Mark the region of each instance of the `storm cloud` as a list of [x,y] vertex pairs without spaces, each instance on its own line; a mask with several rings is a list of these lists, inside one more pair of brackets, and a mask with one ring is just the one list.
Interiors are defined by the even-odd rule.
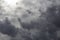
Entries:
[[4,22],[1,22],[0,20],[0,32],[2,33],[13,37],[14,36],[17,34],[17,30],[8,20],[7,18]]
[[0,16],[1,14],[0,19],[0,31],[1,35],[5,35],[4,36],[3,38],[2,36],[0,36],[2,39],[0,40],[4,39],[3,40],[5,40],[4,37],[5,37],[7,38],[5,39],[8,40],[56,40],[57,38],[57,32],[58,30],[56,29],[60,28],[60,13],[59,15],[60,11],[60,10],[59,6],[60,8],[59,3],[58,1],[60,0],[55,1],[53,0],[21,0],[23,1],[16,4],[19,4],[15,6],[17,7],[13,9],[9,9],[14,7],[8,7],[8,5],[6,5],[2,2],[4,1],[1,1],[0,12]]

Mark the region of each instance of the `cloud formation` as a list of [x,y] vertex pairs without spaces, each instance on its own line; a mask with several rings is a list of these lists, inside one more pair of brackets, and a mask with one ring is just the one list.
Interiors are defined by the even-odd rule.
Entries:
[[[50,40],[50,39],[54,39],[55,40],[56,39],[56,35],[55,32],[56,32],[56,20],[55,20],[58,14],[56,15],[56,12],[57,10],[56,10],[56,7],[55,7],[56,5],[54,4],[55,2],[52,1],[49,1],[49,0],[23,0],[21,3],[16,3],[18,4],[15,9],[12,10],[12,9],[10,9],[10,7],[7,8],[4,3],[4,5],[3,6],[1,1],[1,6],[0,7],[1,9],[0,10],[1,17],[0,17],[0,31],[3,35],[7,35],[7,37],[6,40]],[[4,6],[6,9],[4,9]],[[11,37],[11,38],[8,38],[8,37]],[[5,40],[5,39],[3,39],[3,40]],[[3,38],[5,38],[3,37]],[[7,11],[6,11],[7,10]],[[58,16],[59,17],[59,16]],[[7,17],[7,18],[6,18]],[[58,18],[59,19],[59,18]],[[1,37],[2,37],[2,36]],[[7,38],[8,38],[8,39]],[[1,40],[2,40],[2,39]]]

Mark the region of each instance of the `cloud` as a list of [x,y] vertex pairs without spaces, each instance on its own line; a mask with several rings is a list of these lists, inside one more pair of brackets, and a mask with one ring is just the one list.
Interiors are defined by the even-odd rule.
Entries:
[[7,18],[4,22],[1,22],[0,20],[0,32],[4,34],[6,34],[13,37],[14,36],[17,34],[17,30],[8,20]]
[[[2,17],[4,16],[4,17],[8,17],[8,19],[4,20],[2,22],[0,22],[0,32],[4,34],[7,34],[8,36],[11,36],[12,38],[11,38],[12,40],[29,40],[30,39],[30,40],[48,40],[51,39],[52,35],[54,36],[56,31],[56,26],[53,24],[53,21],[55,21],[54,17],[55,18],[55,15],[54,14],[52,14],[52,12],[54,13],[54,11],[51,11],[50,9],[53,9],[54,8],[54,9],[56,9],[53,7],[53,8],[51,8],[52,7],[51,4],[53,3],[51,1],[45,0],[45,1],[44,0],[23,0],[22,4],[23,4],[23,6],[20,6],[20,5],[18,7],[17,6],[15,10],[6,13],[7,15],[5,15],[4,13]],[[18,27],[23,27],[21,29],[20,28],[18,28],[18,32],[17,32],[17,28],[15,28],[15,25],[17,27],[17,24],[18,24]],[[20,23],[21,23],[21,26],[20,26]],[[18,18],[20,19],[18,20]],[[48,36],[51,36],[51,37]],[[10,14],[10,13],[12,13]],[[15,37],[13,38],[13,37]],[[53,39],[55,38],[55,37]],[[50,8],[50,9],[49,8]],[[15,24],[16,24],[16,25]],[[50,34],[50,35],[49,35]]]
[[11,40],[11,37],[7,35],[0,33],[0,40]]

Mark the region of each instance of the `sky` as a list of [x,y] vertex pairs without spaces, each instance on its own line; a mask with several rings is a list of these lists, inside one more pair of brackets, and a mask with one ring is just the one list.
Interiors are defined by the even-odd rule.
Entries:
[[[48,8],[51,8],[52,6],[54,6],[54,5],[59,5],[60,3],[59,0],[54,1],[54,0],[50,0],[50,1],[49,0],[0,0],[0,20],[2,22],[2,25],[5,25],[5,27],[3,26],[4,29],[5,27],[7,28],[6,26],[10,27],[8,25],[11,25],[11,27],[13,27],[12,30],[14,29],[14,33],[18,27],[18,29],[22,29],[23,32],[26,31],[27,33],[26,34],[28,34],[28,31],[26,31],[27,29],[26,30],[22,28],[22,25],[24,23],[24,24],[28,24],[28,26],[30,25],[31,26],[30,24],[31,24],[31,22],[34,22],[35,23],[37,22],[37,23],[40,23],[41,22],[41,19],[44,20],[43,22],[45,22],[45,23],[41,23],[42,24],[46,25],[47,24],[47,21],[45,22],[46,16],[43,15],[43,16],[41,17],[42,13],[44,14],[45,13],[46,14]],[[7,33],[6,34],[3,34],[1,33],[1,35],[0,35],[0,40],[10,40],[14,38],[8,35],[6,35]],[[7,17],[8,18],[7,20],[9,20],[9,21],[11,24],[8,24],[5,22]],[[20,35],[19,33],[20,31],[18,32],[17,36],[15,38],[21,37],[19,35]],[[30,31],[33,34],[36,33],[36,31],[33,31],[34,33],[33,33]],[[20,40],[20,39],[16,39],[16,40]],[[32,29],[32,30],[35,30],[35,29]],[[14,27],[16,28],[15,30]],[[20,19],[18,20],[18,18]],[[3,30],[3,32],[5,31]],[[23,40],[22,38],[21,40]],[[4,23],[6,23],[4,24]],[[21,24],[21,23],[23,23]],[[32,23],[32,24],[34,24]],[[24,27],[26,27],[24,26]],[[42,28],[43,28],[44,26]],[[46,24],[45,23],[46,23]],[[6,25],[5,24],[6,24]],[[35,27],[35,26],[34,26]],[[6,29],[5,29],[6,30]],[[2,32],[2,31],[1,31]],[[23,35],[23,34],[22,34]],[[6,36],[5,36],[6,35]],[[34,35],[33,35],[34,36]],[[3,37],[4,36],[4,37]]]

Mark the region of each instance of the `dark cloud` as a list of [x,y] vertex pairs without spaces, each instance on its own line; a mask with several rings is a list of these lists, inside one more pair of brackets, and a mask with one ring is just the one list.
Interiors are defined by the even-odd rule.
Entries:
[[60,27],[60,6],[52,6],[52,7],[48,9],[49,13],[48,18],[48,20],[54,24],[55,24],[56,27]]
[[0,32],[4,34],[6,34],[13,37],[14,36],[17,34],[17,30],[8,20],[7,18],[4,22],[1,22],[0,20]]
[[[26,13],[28,13],[29,15],[24,15],[25,14],[25,11],[23,12],[23,9],[22,12],[24,13],[22,14],[24,18],[21,18],[22,21],[23,21],[23,23],[22,22],[20,22],[20,19],[19,20],[20,23],[21,23],[22,29],[18,29],[18,33],[17,33],[17,29],[9,22],[7,18],[4,22],[0,22],[0,32],[4,34],[6,34],[13,37],[13,36],[16,36],[14,38],[12,38],[12,40],[56,40],[57,36],[56,36],[57,34],[56,34],[56,31],[57,31],[56,29],[57,29],[57,27],[60,27],[60,11],[59,10],[60,10],[60,8],[58,6],[55,6],[55,5],[48,8],[47,6],[51,4],[50,2],[46,0],[45,1],[43,0],[43,1],[41,1],[41,4],[40,4],[40,1],[39,0],[38,1],[35,1],[35,4],[33,3],[34,2],[34,0],[33,0],[33,2],[32,2],[32,0],[31,1],[28,0],[28,1],[27,0],[26,1],[24,1],[25,3],[24,4],[28,6],[25,6],[25,8],[28,7],[27,9],[29,9],[29,10],[27,10],[27,12]],[[41,11],[39,9],[40,9],[40,5],[43,5],[41,6]],[[38,18],[38,20],[36,20],[36,21],[34,20],[35,18],[37,19]],[[32,14],[33,11],[33,15],[30,16],[30,14]],[[33,21],[31,21],[31,19],[33,19]],[[37,15],[37,13],[40,13]],[[30,23],[29,23],[29,20],[30,20]],[[31,9],[30,7],[32,7]],[[42,15],[40,16],[40,14]],[[28,23],[26,23],[28,21]],[[60,39],[58,38],[58,40]],[[47,9],[47,10],[44,10]],[[34,4],[32,5],[32,4]],[[47,4],[45,5],[45,4]],[[39,2],[38,1],[39,1]],[[30,3],[30,4],[29,3]],[[30,11],[31,10],[31,11]],[[38,10],[39,10],[39,11]],[[20,11],[19,11],[20,12]],[[40,11],[40,12],[39,11]],[[42,12],[41,11],[42,11]],[[45,12],[46,11],[46,12]],[[58,12],[57,12],[58,11]],[[41,12],[41,13],[40,12]],[[44,13],[43,13],[44,12]],[[19,13],[20,14],[20,13]]]
[[[59,29],[60,29],[60,5],[57,6],[57,5],[53,6],[52,7],[48,8],[48,15],[47,17],[49,22],[52,24],[50,27],[52,28],[49,28],[50,29],[49,32],[51,36],[50,36],[52,38],[54,35],[56,39],[53,39],[56,40],[57,38],[58,37],[58,40],[60,39],[60,37],[57,36],[58,34],[57,34],[58,32],[57,31],[60,31]],[[52,25],[55,25],[55,26],[51,27]],[[52,30],[52,29],[54,29]],[[54,30],[54,31],[53,31]]]
[[[60,23],[58,23],[60,21],[58,20],[58,22],[57,22],[57,17],[59,19],[57,15],[59,15],[59,13],[56,13],[57,9],[56,9],[56,6],[53,6],[53,7],[47,9],[47,12],[45,14],[42,14],[42,15],[37,22],[32,22],[30,24],[27,24],[27,23],[22,23],[22,26],[24,29],[32,30],[33,31],[33,33],[30,32],[32,36],[32,38],[30,40],[33,39],[33,40],[51,40],[51,39],[56,40],[57,36],[56,36],[57,34],[56,34],[57,28],[58,26],[55,25],[60,24]],[[35,32],[33,30],[36,29],[39,30],[39,32],[36,32],[40,34],[35,34]],[[25,36],[27,39],[28,37]],[[39,35],[38,37],[37,35]],[[26,32],[26,33],[28,33]],[[31,37],[29,36],[29,37]],[[33,30],[32,30],[33,29]],[[35,34],[35,35],[34,34]],[[22,36],[22,35],[21,35]],[[23,38],[23,37],[22,38]]]

